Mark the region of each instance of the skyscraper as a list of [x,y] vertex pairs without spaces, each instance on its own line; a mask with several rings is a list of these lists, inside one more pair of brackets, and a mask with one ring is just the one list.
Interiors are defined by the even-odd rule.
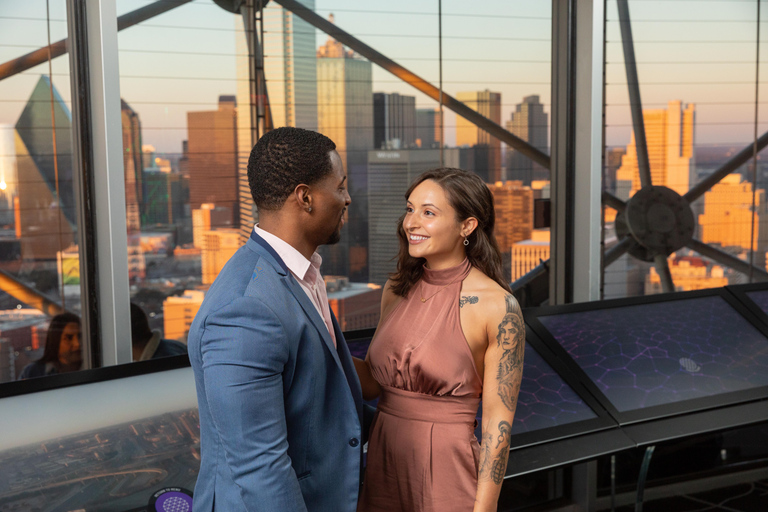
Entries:
[[[368,223],[369,227],[369,281],[382,286],[395,269],[399,245],[397,230],[398,219],[403,215],[405,206],[404,194],[413,179],[425,171],[440,166],[440,149],[416,149],[395,151],[379,150],[370,151],[368,155],[369,175],[368,187],[369,201]],[[458,149],[444,149],[445,166],[458,167]]]
[[430,149],[439,147],[440,139],[440,113],[439,109],[416,109],[416,136],[420,143],[420,147],[426,149]]
[[[516,105],[516,110],[512,114],[511,118],[506,124],[507,130],[543,152],[548,153],[548,115],[544,111],[543,105],[539,101],[539,95],[531,95],[523,98],[522,103]],[[507,154],[507,179],[522,181],[524,185],[530,185],[533,180],[549,179],[549,171],[514,149],[509,147]]]
[[[274,127],[290,126],[318,130],[317,71],[314,27],[274,2],[269,2],[263,10],[264,38],[262,42],[264,57],[264,72],[270,113]],[[238,56],[236,60],[238,113],[237,122],[238,214],[242,243],[250,234],[258,216],[251,194],[247,176],[247,164],[251,149],[255,143],[255,119],[251,118],[251,105],[255,99],[251,97],[249,63],[247,42],[241,18],[236,17],[236,47]],[[298,0],[303,5],[314,12],[315,0]]]
[[[651,176],[653,185],[668,187],[682,195],[688,191],[694,164],[693,144],[694,136],[695,108],[694,104],[689,104],[683,109],[681,100],[669,101],[667,109],[644,110],[643,115]],[[616,174],[616,195],[623,199],[627,199],[640,189],[640,183],[635,136],[633,131],[626,153],[622,158],[622,163]]]
[[[315,41],[315,28],[291,12],[283,8],[274,2],[270,2],[264,9],[264,69],[274,127],[291,126],[314,130],[318,129],[317,75]],[[315,10],[315,0],[298,0],[311,11]]]
[[143,181],[144,155],[142,150],[140,121],[138,114],[121,98],[121,113],[125,183],[127,227],[129,233],[140,232],[140,206],[143,202]]
[[401,95],[397,93],[374,93],[373,98],[374,142],[374,149],[401,149],[412,148],[416,141],[416,119],[415,97]]
[[768,236],[768,207],[764,189],[757,189],[755,197],[756,201],[754,212],[752,208],[753,189],[751,183],[742,181],[741,174],[730,174],[723,179],[704,194],[704,212],[698,218],[701,241],[707,244],[716,244],[737,252],[749,251],[751,242],[755,244],[755,264],[759,267],[763,266]]
[[496,220],[494,232],[497,242],[502,253],[510,252],[514,243],[530,239],[533,229],[533,190],[528,186],[524,186],[521,181],[507,181],[487,185],[493,194]]
[[[460,116],[456,116],[456,146],[487,148],[488,153],[487,164],[484,163],[485,159],[476,159],[476,168],[472,169],[491,184],[501,180],[501,144],[499,140],[491,136],[485,131]],[[501,93],[486,91],[461,92],[457,93],[456,98],[474,110],[497,124],[501,124]],[[481,166],[478,162],[483,162]]]
[[329,38],[326,44],[318,50],[317,69],[318,130],[334,141],[348,176],[348,187],[352,202],[347,214],[348,220],[343,229],[341,242],[333,246],[322,246],[320,253],[324,260],[323,265],[324,273],[330,275],[347,275],[353,281],[367,281],[368,223],[367,219],[368,181],[367,154],[373,147],[373,112],[372,67],[371,62],[355,56],[351,51],[345,51],[337,41]]
[[[18,181],[17,222],[23,260],[43,259],[55,261],[57,252],[74,243],[76,230],[75,203],[72,164],[71,113],[57,90],[53,86],[53,107],[51,103],[51,84],[47,76],[41,76],[36,85],[15,126],[15,149]],[[55,120],[56,145],[53,144],[53,120]]]
[[16,165],[15,134],[12,125],[0,124],[0,226],[9,225],[13,225],[15,221],[14,216],[14,199],[17,194],[17,184],[18,182]]
[[237,229],[217,229],[203,232],[201,237],[202,241],[201,247],[202,251],[201,259],[202,271],[202,284],[207,285],[212,284],[227,262],[241,246],[239,237],[239,233]]
[[230,210],[230,219],[224,226],[231,227],[238,224],[238,171],[235,96],[220,96],[218,111],[188,112],[188,159],[190,198],[190,209],[198,209],[203,203],[212,203]]

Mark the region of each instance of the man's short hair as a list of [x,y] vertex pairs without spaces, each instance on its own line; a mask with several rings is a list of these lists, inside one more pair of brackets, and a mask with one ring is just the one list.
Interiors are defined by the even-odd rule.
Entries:
[[289,196],[299,184],[312,185],[331,173],[332,167],[329,152],[336,148],[334,142],[320,133],[299,128],[281,127],[267,133],[259,139],[251,152],[248,164],[248,179],[254,202],[259,209],[276,210],[281,208]]

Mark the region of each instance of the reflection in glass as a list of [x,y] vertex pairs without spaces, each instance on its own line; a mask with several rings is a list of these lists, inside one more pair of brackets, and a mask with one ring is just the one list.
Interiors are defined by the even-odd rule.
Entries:
[[[72,154],[72,122],[68,55],[64,55],[20,72],[11,72],[0,79],[0,181],[0,382],[79,369],[83,363],[78,316],[81,306],[79,240]],[[0,63],[6,63],[67,37],[65,0],[51,0],[47,12],[45,3],[11,3],[3,6],[3,16],[0,20]],[[55,315],[65,312],[78,332],[68,332]]]

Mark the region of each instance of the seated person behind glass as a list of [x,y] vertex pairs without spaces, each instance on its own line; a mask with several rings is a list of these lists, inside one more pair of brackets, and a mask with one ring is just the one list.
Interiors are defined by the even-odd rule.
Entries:
[[19,377],[19,380],[79,370],[82,365],[82,357],[80,341],[80,319],[73,313],[63,313],[53,317],[48,328],[43,356],[23,369]]
[[130,307],[131,313],[131,328],[133,359],[135,361],[141,361],[163,357],[187,354],[187,346],[177,341],[161,338],[160,331],[150,329],[147,317],[143,310],[137,304],[131,303]]

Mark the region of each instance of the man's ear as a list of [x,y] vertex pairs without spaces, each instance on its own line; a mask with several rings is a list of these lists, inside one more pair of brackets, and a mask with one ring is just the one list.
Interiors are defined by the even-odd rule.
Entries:
[[305,210],[309,210],[312,206],[312,197],[309,185],[304,184],[300,184],[296,186],[291,197],[295,201],[297,206],[301,209]]

